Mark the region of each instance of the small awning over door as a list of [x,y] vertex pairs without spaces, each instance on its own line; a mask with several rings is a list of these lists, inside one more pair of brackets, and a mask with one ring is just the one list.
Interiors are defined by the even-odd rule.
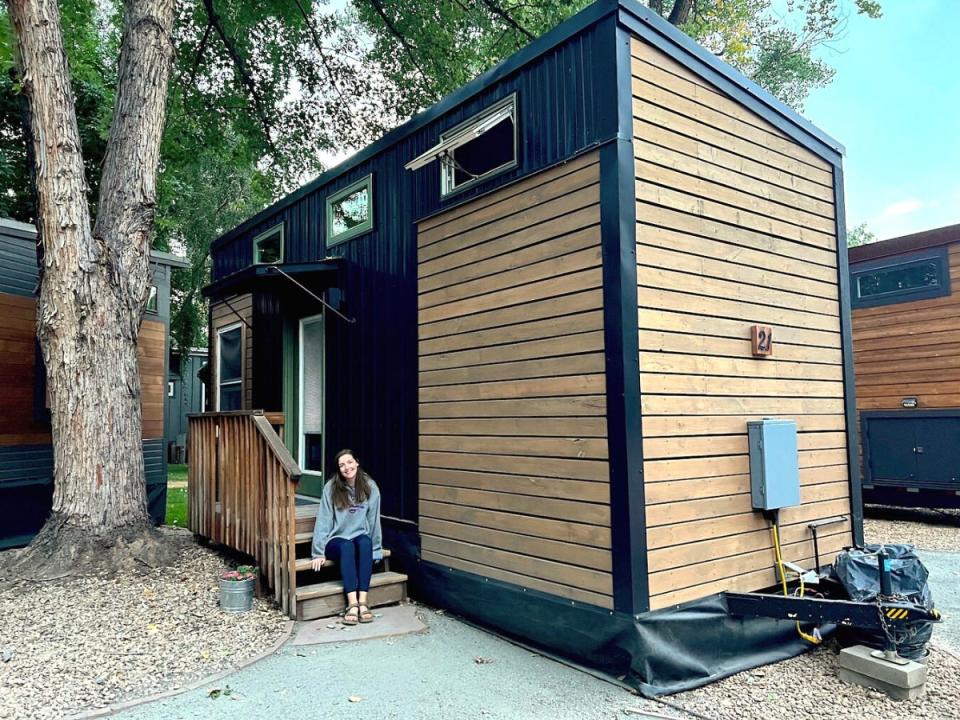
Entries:
[[285,291],[296,287],[286,275],[292,277],[299,283],[317,293],[338,285],[339,258],[315,262],[253,265],[231,274],[206,286],[202,290],[203,296],[212,299],[251,292],[272,291]]

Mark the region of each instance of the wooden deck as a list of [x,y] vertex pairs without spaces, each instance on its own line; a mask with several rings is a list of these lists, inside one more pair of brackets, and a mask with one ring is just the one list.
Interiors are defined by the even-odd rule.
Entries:
[[[328,563],[318,574],[310,568],[310,553],[315,519],[319,504],[296,494],[301,471],[275,428],[283,428],[283,416],[254,410],[189,415],[188,513],[190,529],[199,536],[250,556],[259,568],[262,583],[271,590],[275,600],[289,617],[304,620],[336,614],[345,607],[342,584],[332,576],[337,573],[334,562]],[[376,573],[370,591],[370,607],[392,603],[406,598],[406,576],[388,571],[389,551],[385,551],[384,571]]]

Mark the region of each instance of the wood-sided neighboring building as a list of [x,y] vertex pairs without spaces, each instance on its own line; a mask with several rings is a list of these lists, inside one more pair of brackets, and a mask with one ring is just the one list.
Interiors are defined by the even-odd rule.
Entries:
[[960,291],[960,225],[951,225],[850,249],[854,350],[858,409],[862,439],[863,498],[867,502],[917,507],[960,507]]
[[[32,225],[0,218],[0,419],[0,548],[26,545],[40,529],[50,512],[53,490],[53,456],[42,359],[36,337],[36,298],[39,278],[36,253],[36,231]],[[187,266],[183,261],[165,253],[151,252],[154,290],[141,328],[139,344],[143,410],[143,446],[149,510],[154,522],[163,522],[166,502],[166,463],[164,451],[164,414],[170,297],[170,268]]]
[[[820,535],[821,563],[862,537],[856,443],[842,184],[842,147],[637,2],[605,0],[595,4],[353,157],[214,241],[212,250],[210,410],[261,409],[282,419],[284,441],[303,471],[299,492],[316,496],[339,448],[351,446],[382,489],[387,541],[417,595],[504,632],[614,673],[651,692],[689,686],[797,648],[792,625],[724,619],[723,590],[756,590],[774,583],[770,524],[751,506],[746,421],[773,416],[797,421],[802,503],[781,513],[785,559],[811,566],[814,554],[808,522],[843,516]],[[751,327],[772,327],[773,356],[753,356]],[[310,293],[324,296],[337,312],[325,311]],[[719,645],[739,660],[720,662]]]

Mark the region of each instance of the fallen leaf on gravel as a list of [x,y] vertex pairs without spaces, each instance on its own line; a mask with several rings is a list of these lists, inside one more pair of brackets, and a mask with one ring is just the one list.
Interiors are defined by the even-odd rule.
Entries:
[[358,703],[362,701],[364,699],[360,696],[354,696],[349,696],[348,698],[349,702],[354,703]]
[[491,659],[480,656],[474,657],[474,662],[477,664],[489,664],[495,662]]
[[158,625],[152,623],[147,625],[147,632],[150,634],[155,634],[158,630]]

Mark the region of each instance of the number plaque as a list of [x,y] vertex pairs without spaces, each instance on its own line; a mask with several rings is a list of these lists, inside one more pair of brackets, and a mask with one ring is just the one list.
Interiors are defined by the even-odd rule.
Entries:
[[752,348],[752,352],[755,357],[764,357],[772,355],[772,328],[768,326],[755,325],[751,327]]

